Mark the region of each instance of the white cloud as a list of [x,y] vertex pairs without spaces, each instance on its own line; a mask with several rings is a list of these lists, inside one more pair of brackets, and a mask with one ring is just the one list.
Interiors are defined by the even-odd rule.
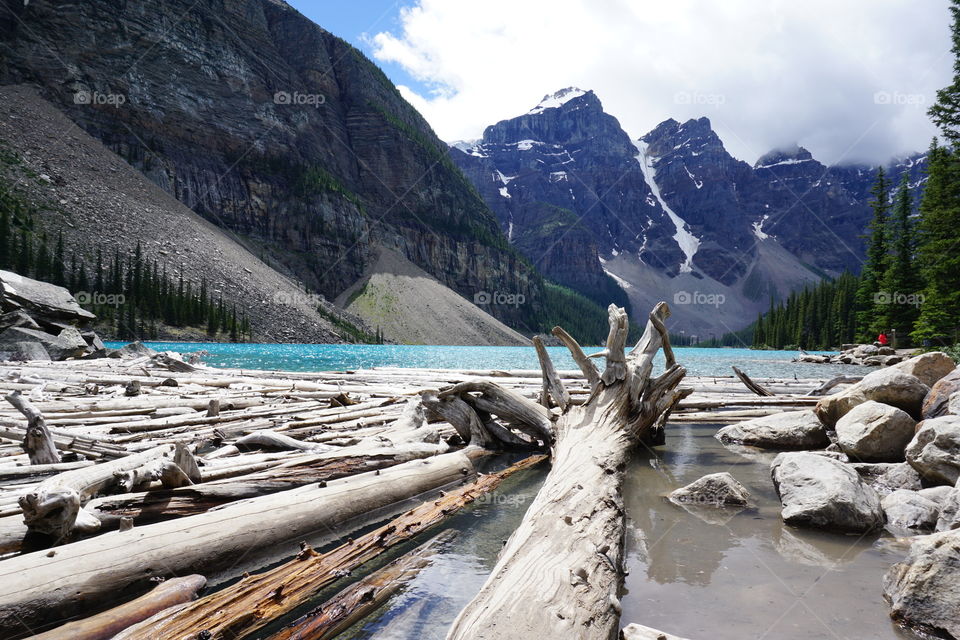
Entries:
[[376,60],[397,63],[431,90],[419,95],[405,86],[400,91],[425,116],[442,138],[449,140],[479,137],[485,125],[526,112],[547,94],[570,85],[593,90],[633,138],[641,136],[669,116],[679,120],[707,115],[733,155],[751,162],[771,148],[799,141],[823,162],[880,161],[897,154],[924,149],[936,132],[925,113],[937,89],[950,82],[951,64],[947,0],[912,2],[897,0],[792,0],[726,0],[717,3],[698,0],[417,0],[417,4],[400,11],[401,31],[376,33],[370,40]]

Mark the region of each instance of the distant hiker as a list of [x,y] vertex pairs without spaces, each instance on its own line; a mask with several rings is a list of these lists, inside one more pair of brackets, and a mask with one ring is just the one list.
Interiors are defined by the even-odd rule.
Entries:
[[885,332],[881,332],[878,337],[877,341],[880,345],[881,346],[886,346],[889,344],[889,340]]

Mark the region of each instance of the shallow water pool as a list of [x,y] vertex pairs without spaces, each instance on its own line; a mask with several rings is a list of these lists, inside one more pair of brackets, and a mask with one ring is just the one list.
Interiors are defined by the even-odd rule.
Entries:
[[[729,451],[713,438],[718,425],[669,426],[666,446],[638,453],[630,468],[624,494],[628,516],[625,594],[622,598],[624,623],[637,622],[695,640],[755,639],[798,640],[875,640],[917,638],[891,624],[882,595],[882,577],[889,567],[905,554],[889,536],[847,536],[783,527],[768,469],[772,454]],[[459,531],[458,537],[396,597],[343,634],[340,638],[390,640],[441,640],[458,612],[478,591],[492,567],[499,549],[519,522],[547,472],[544,466],[506,480],[495,494],[455,515],[446,525]],[[663,500],[662,495],[705,474],[728,470],[753,493],[757,508],[740,511],[684,509]]]

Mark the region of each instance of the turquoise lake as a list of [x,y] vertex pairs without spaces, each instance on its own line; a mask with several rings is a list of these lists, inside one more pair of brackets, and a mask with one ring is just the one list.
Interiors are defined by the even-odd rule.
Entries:
[[[455,369],[540,369],[533,347],[385,345],[273,344],[182,343],[173,342],[147,342],[154,349],[190,353],[202,350],[209,353],[201,359],[205,364],[218,367],[299,371],[331,371],[378,367],[401,367]],[[857,374],[868,369],[846,365],[822,365],[790,362],[798,355],[796,351],[757,351],[746,349],[709,349],[691,348],[675,348],[677,360],[688,369],[688,375],[709,376],[732,376],[731,365],[736,365],[753,377],[828,378],[842,373]],[[557,369],[576,369],[575,364],[564,347],[549,347],[551,357]],[[599,347],[585,348],[587,354],[599,351]],[[107,346],[118,347],[125,343],[113,342]]]

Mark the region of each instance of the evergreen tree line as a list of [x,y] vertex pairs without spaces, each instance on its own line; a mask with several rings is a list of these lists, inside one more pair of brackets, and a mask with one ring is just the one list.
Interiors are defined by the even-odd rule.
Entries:
[[111,325],[119,340],[157,339],[161,323],[169,326],[205,328],[208,336],[238,342],[251,339],[250,323],[245,314],[238,316],[235,304],[227,307],[221,295],[215,297],[203,279],[197,287],[180,274],[173,276],[155,260],[145,259],[139,242],[131,255],[123,256],[118,248],[106,257],[98,247],[94,263],[89,268],[83,259],[72,252],[66,257],[62,231],[53,244],[45,232],[35,233],[32,213],[26,210],[18,199],[5,190],[0,190],[0,268],[65,287],[74,293],[81,305],[97,315],[100,321]]
[[942,147],[934,140],[928,156],[927,180],[919,208],[915,210],[906,173],[891,199],[889,180],[882,168],[878,169],[871,204],[873,216],[868,229],[866,259],[860,275],[845,274],[794,294],[759,317],[753,330],[753,346],[760,348],[786,348],[831,349],[845,343],[874,341],[880,333],[885,333],[898,347],[921,346],[946,347],[957,343],[960,324],[960,262],[956,255],[960,245],[960,190],[960,158],[955,151]]

